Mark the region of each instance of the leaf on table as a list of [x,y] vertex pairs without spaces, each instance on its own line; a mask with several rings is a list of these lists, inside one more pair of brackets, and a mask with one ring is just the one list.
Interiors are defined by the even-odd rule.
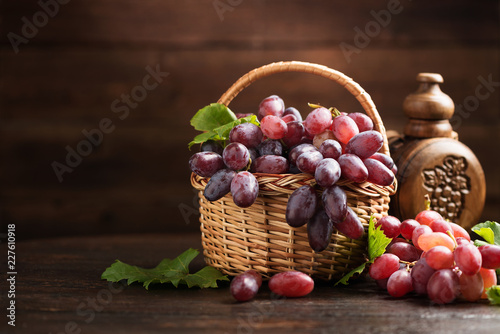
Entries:
[[155,283],[170,283],[176,287],[180,284],[185,284],[189,287],[195,287],[206,288],[210,287],[217,288],[217,280],[226,281],[229,279],[216,269],[212,267],[206,267],[191,275],[188,267],[190,263],[199,253],[197,250],[190,248],[173,260],[167,259],[162,260],[155,268],[148,269],[130,265],[122,262],[118,260],[105,270],[100,278],[115,282],[126,280],[128,285],[137,282],[143,283],[143,285],[147,290],[150,284]]
[[373,216],[370,217],[368,232],[368,252],[369,260],[373,260],[378,257],[382,255],[386,250],[386,248],[393,239],[386,237],[384,233],[381,229],[381,225],[375,228],[375,224]]
[[492,305],[500,305],[500,285],[496,285],[489,288],[486,292],[487,295],[489,300]]
[[[472,227],[472,231],[482,237],[487,243],[491,244],[500,245],[500,224],[496,222],[492,221],[487,221],[476,225]],[[481,244],[485,243],[478,242],[476,245]]]
[[357,267],[345,275],[338,281],[333,285],[336,286],[339,284],[348,285],[348,280],[353,276],[356,274],[361,274],[364,270],[367,264],[373,261],[369,261],[367,262],[366,262]]

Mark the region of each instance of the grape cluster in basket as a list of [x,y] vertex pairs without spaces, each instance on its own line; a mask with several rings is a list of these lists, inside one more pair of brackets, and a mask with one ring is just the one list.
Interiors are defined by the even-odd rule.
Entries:
[[450,303],[460,297],[468,301],[475,301],[486,298],[486,290],[497,283],[495,269],[500,268],[500,246],[490,244],[477,247],[471,240],[469,233],[463,228],[457,224],[446,220],[436,211],[427,209],[416,215],[415,219],[407,219],[401,223],[396,217],[386,216],[377,222],[386,236],[392,239],[384,254],[377,258],[369,268],[369,275],[393,297],[401,297],[413,291],[420,295],[426,295],[434,302],[440,304]]
[[[373,121],[363,113],[341,113],[336,109],[313,105],[313,109],[304,120],[298,110],[292,107],[286,108],[283,99],[273,94],[260,102],[257,117],[261,126],[248,122],[235,125],[229,133],[229,142],[224,148],[220,142],[208,141],[201,144],[201,152],[195,153],[189,160],[190,169],[199,176],[210,178],[204,190],[204,197],[210,201],[216,201],[230,192],[236,205],[242,207],[251,206],[258,197],[259,185],[254,173],[281,174],[307,173],[314,177],[316,186],[304,185],[294,191],[288,201],[286,211],[286,222],[293,227],[299,227],[308,223],[309,242],[315,251],[321,251],[327,247],[334,228],[348,237],[355,239],[362,237],[364,229],[359,217],[347,204],[347,195],[337,182],[371,183],[383,186],[389,186],[394,182],[396,167],[392,159],[387,155],[379,153],[384,141],[382,134],[374,129]],[[245,117],[249,114],[241,114],[237,117]]]

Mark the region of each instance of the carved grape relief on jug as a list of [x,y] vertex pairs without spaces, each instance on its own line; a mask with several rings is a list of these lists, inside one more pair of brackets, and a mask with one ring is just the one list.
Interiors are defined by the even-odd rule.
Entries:
[[459,219],[466,201],[466,195],[471,191],[470,178],[465,174],[468,166],[467,161],[464,157],[458,157],[450,155],[444,158],[442,165],[437,165],[432,169],[423,169],[422,176],[424,180],[424,186],[430,193],[431,209],[438,211],[444,218],[454,222]]

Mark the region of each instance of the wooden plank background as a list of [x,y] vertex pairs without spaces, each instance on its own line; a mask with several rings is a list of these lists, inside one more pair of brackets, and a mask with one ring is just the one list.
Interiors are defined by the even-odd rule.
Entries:
[[[189,119],[198,109],[217,100],[232,83],[249,70],[274,61],[299,60],[320,63],[341,71],[350,76],[370,93],[383,118],[386,128],[401,131],[406,121],[401,108],[405,96],[416,89],[415,76],[420,72],[438,72],[444,76],[443,90],[459,105],[473,95],[481,77],[499,82],[499,1],[428,1],[392,0],[363,2],[286,0],[212,0],[208,1],[134,0],[11,0],[0,3],[0,154],[0,219],[3,233],[7,224],[16,223],[19,238],[116,233],[197,231],[194,198],[189,181],[187,142],[196,134],[189,125]],[[287,104],[307,113],[307,102],[318,102],[348,111],[362,109],[348,93],[325,79],[305,74],[287,73],[263,79],[242,92],[230,107],[237,112],[254,112],[261,99],[272,94],[280,94]],[[477,108],[455,128],[463,142],[475,152],[484,168],[488,185],[484,219],[500,220],[500,163],[498,143],[500,139],[499,89],[496,85],[487,99],[481,100]],[[109,119],[115,128],[69,173],[64,173],[60,183],[52,166],[54,161],[65,163],[68,146],[74,149],[85,137],[82,132],[98,128],[102,119]],[[126,94],[138,92],[149,67],[169,74],[126,114],[114,112],[112,103]],[[355,45],[357,31],[367,30],[369,35],[357,52],[345,57],[340,43]],[[27,29],[34,21],[36,31]]]

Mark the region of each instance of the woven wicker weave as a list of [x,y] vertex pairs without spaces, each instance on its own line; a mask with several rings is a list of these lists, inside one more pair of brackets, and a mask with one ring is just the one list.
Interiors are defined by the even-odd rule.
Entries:
[[[200,217],[203,251],[206,262],[226,274],[234,276],[248,269],[253,269],[259,272],[266,278],[276,273],[289,270],[299,270],[317,278],[328,280],[337,279],[364,262],[367,243],[366,234],[360,240],[352,240],[337,232],[333,233],[330,244],[324,251],[317,253],[310,248],[307,235],[307,227],[292,228],[286,223],[285,214],[288,197],[296,189],[305,184],[315,184],[314,178],[307,174],[272,174],[254,173],[259,183],[259,195],[255,203],[247,208],[241,208],[235,205],[230,194],[217,201],[210,202],[204,198],[203,191],[209,179],[192,174],[190,183],[199,191]],[[376,108],[369,95],[352,79],[337,71],[320,65],[295,61],[274,63],[255,69],[244,75],[228,89],[218,102],[228,106],[238,93],[258,79],[275,73],[286,72],[302,72],[311,73],[331,79],[346,88],[360,103],[367,114],[374,122],[374,128],[384,136],[384,144],[380,152],[389,154],[385,129]],[[395,191],[395,185],[383,187],[367,182],[361,184],[344,181],[336,183],[343,188],[347,194],[348,204],[360,218],[366,231],[371,214],[377,219],[387,214],[389,206],[389,196]]]

